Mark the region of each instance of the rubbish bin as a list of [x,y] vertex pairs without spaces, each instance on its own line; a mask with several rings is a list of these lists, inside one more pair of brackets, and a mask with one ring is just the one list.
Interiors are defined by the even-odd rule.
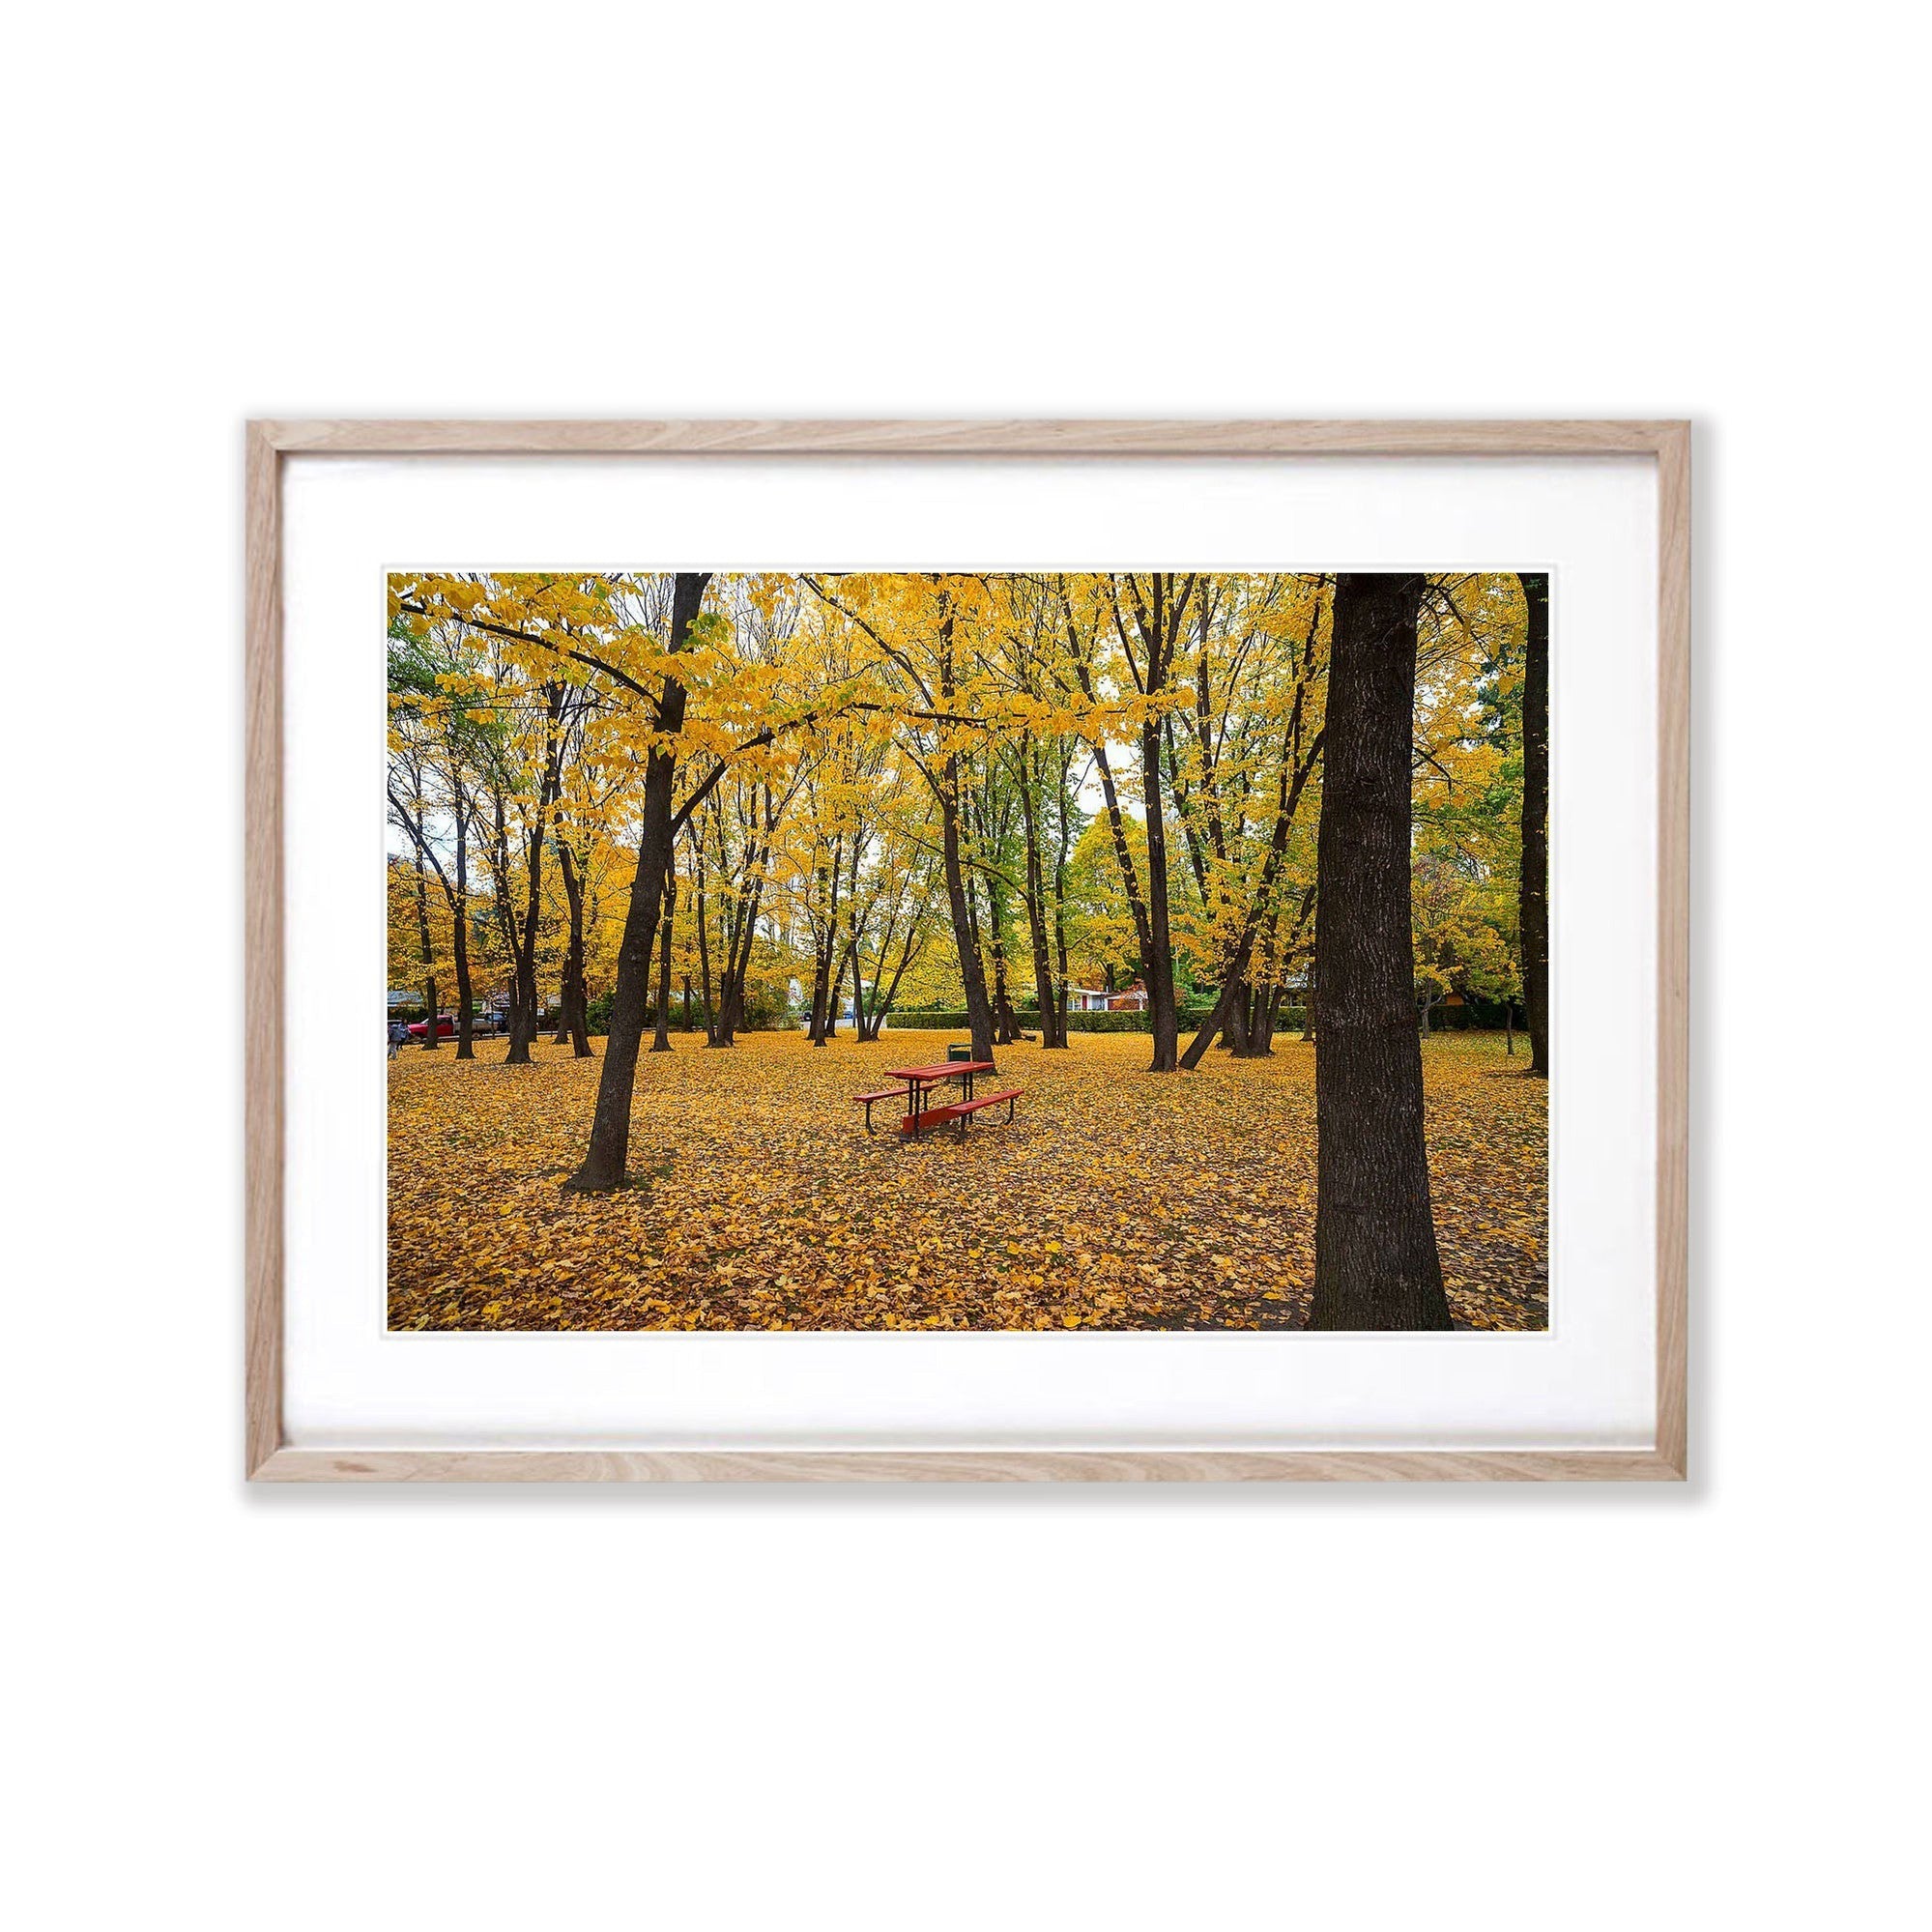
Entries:
[[947,1049],[947,1063],[972,1061],[973,1053],[970,1044],[966,1045],[949,1045]]

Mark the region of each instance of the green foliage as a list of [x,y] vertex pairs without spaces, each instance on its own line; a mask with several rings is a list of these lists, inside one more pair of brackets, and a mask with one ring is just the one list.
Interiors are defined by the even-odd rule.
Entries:
[[[1075,1012],[1066,1015],[1069,1032],[1118,1033],[1151,1032],[1151,1016],[1144,1012]],[[965,1012],[894,1012],[887,1021],[888,1030],[921,1030],[967,1032],[969,1026]],[[1038,1011],[1031,1007],[1015,1008],[1025,1030],[1038,1030]]]

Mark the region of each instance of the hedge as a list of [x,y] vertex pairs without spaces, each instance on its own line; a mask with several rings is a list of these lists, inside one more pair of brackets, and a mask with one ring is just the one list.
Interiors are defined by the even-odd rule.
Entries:
[[[1115,1033],[1151,1033],[1151,1017],[1147,1012],[1122,1011],[1092,1012],[1071,1011],[1066,1015],[1068,1032]],[[894,1012],[885,1023],[890,1030],[937,1030],[965,1032],[969,1029],[965,1012]],[[1303,1017],[1300,1007],[1283,1007],[1276,1018],[1276,1037],[1302,1030]],[[1212,1007],[1181,1013],[1180,1031],[1192,1034],[1211,1015]],[[1038,1031],[1038,1014],[1030,1009],[1017,1009],[1017,1016],[1025,1031]]]
[[[1146,1012],[1110,1011],[1107,1012],[1070,1012],[1066,1017],[1069,1031],[1105,1032],[1150,1032],[1152,1019]],[[888,1030],[919,1030],[968,1031],[967,1016],[962,1012],[894,1012],[885,1021]],[[1015,1009],[1024,1031],[1039,1031],[1039,1016],[1034,1010]]]

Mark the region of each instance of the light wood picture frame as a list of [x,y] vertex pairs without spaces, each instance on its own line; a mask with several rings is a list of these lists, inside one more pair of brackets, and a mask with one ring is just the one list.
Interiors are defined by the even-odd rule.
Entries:
[[[1680,1481],[1687,1475],[1690,546],[1690,424],[1680,420],[1427,421],[252,420],[245,428],[246,893],[245,1476],[262,1482],[902,1481]],[[1640,1449],[1465,1450],[821,1450],[637,1452],[529,1447],[443,1450],[292,1447],[283,1428],[285,1148],[282,502],[283,458],[312,453],[359,456],[913,457],[1146,459],[1341,456],[1444,458],[1645,457],[1656,462],[1658,518],[1656,1395],[1656,1441]]]

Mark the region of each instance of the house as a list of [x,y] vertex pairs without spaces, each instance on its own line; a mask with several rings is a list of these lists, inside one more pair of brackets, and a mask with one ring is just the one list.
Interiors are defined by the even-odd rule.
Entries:
[[1084,1012],[1122,1011],[1144,1011],[1149,1001],[1142,981],[1137,978],[1126,992],[1112,993],[1105,989],[1092,989],[1071,986],[1067,989],[1068,1011]]

